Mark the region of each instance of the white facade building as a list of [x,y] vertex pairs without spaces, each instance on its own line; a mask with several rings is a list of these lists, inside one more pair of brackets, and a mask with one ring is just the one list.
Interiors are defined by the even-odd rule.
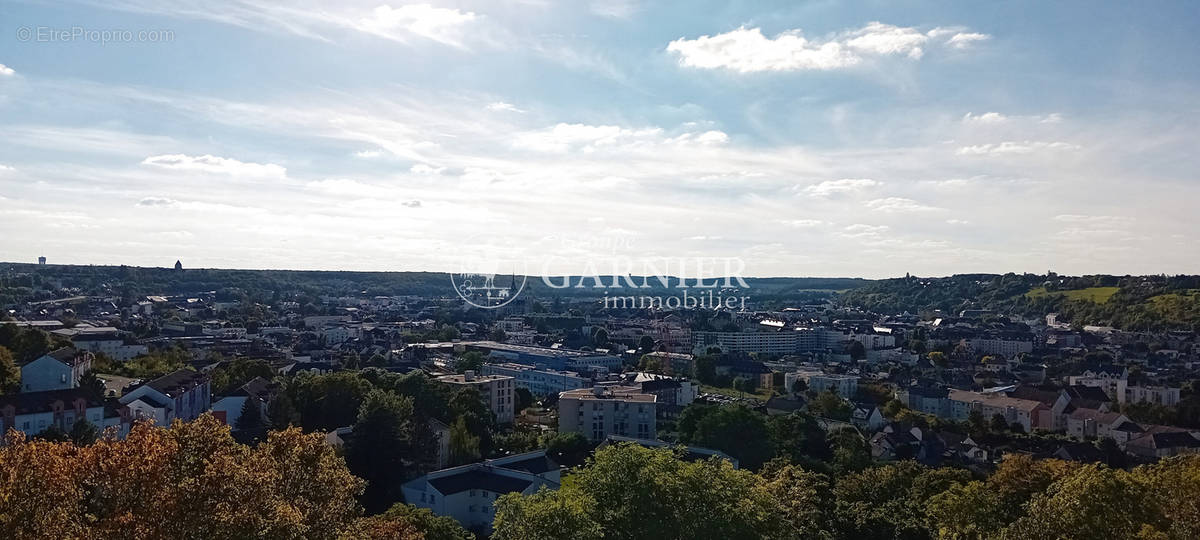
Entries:
[[21,392],[36,392],[77,388],[82,376],[91,368],[91,364],[94,357],[90,352],[82,351],[68,347],[64,347],[46,354],[21,367]]
[[208,374],[189,370],[181,369],[136,387],[119,398],[119,402],[127,408],[130,420],[148,419],[154,421],[157,426],[168,426],[176,418],[186,421],[194,420],[211,407],[211,388]]
[[628,387],[598,386],[590,389],[580,389],[561,393],[559,400],[559,433],[573,432],[582,434],[594,443],[602,442],[610,435],[628,436],[643,439],[654,439],[657,435],[656,414],[657,396],[643,393],[640,388]]
[[491,375],[509,376],[515,379],[517,387],[527,389],[535,396],[545,396],[580,388],[584,388],[590,385],[590,380],[574,372],[548,369],[540,369],[530,365],[513,363],[488,363],[481,366],[481,373],[486,376]]

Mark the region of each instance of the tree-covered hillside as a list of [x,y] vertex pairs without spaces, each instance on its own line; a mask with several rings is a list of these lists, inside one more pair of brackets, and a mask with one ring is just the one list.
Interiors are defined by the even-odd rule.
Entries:
[[948,315],[967,309],[989,309],[1006,314],[1036,317],[1058,312],[1059,320],[1078,325],[1108,325],[1127,330],[1194,330],[1200,326],[1200,276],[1118,276],[1102,275],[1075,277],[1011,273],[1002,275],[988,274],[968,274],[939,278],[908,277],[876,281],[845,293],[840,299],[848,306],[883,313],[928,313],[939,310]]

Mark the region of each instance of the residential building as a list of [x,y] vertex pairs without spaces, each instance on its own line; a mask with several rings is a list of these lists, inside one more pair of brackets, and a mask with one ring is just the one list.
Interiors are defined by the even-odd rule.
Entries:
[[1155,459],[1184,454],[1191,454],[1200,453],[1200,440],[1194,434],[1184,431],[1160,431],[1153,433],[1149,433],[1129,441],[1125,447],[1126,451],[1137,456]]
[[1125,390],[1123,403],[1151,403],[1171,407],[1179,405],[1181,388],[1177,388],[1150,386],[1126,386]]
[[478,534],[487,535],[491,533],[495,512],[495,503],[499,496],[510,493],[533,494],[543,487],[557,490],[560,482],[559,466],[542,451],[528,453],[435,471],[402,485],[405,502],[421,508],[427,508],[435,514],[453,518],[466,528]]
[[273,398],[280,390],[279,384],[267,380],[261,377],[256,377],[226,396],[221,397],[212,404],[212,412],[215,417],[230,426],[235,432],[239,429],[238,425],[246,403],[249,401],[259,408],[260,417],[265,425],[267,421],[267,408]]
[[511,424],[515,416],[515,378],[510,376],[496,375],[476,375],[473,370],[467,370],[464,374],[446,375],[436,378],[440,382],[460,387],[468,387],[476,389],[488,404],[496,419],[498,424]]
[[950,418],[960,421],[967,421],[972,411],[978,411],[984,419],[990,421],[994,416],[999,415],[1009,424],[1020,424],[1026,433],[1031,432],[1040,412],[1048,408],[1039,401],[1015,398],[999,393],[982,393],[950,389],[948,395],[951,407],[951,413]]
[[198,417],[211,407],[211,381],[207,373],[181,369],[135,387],[126,391],[119,399],[120,404],[124,406],[129,420],[153,420],[156,425],[167,426],[175,419],[189,421]]
[[559,399],[559,433],[579,432],[595,444],[601,442],[610,435],[630,436],[640,439],[653,439],[657,437],[656,413],[657,399],[656,395],[642,393],[638,387],[596,386],[590,389],[579,389],[561,393]]
[[[53,390],[0,395],[0,433],[5,433],[10,429],[20,431],[29,436],[36,435],[53,426],[69,432],[78,420],[86,420],[102,430],[107,427],[120,424],[120,418],[114,414],[106,414],[103,402],[92,399],[84,389],[78,388]],[[0,445],[4,439],[0,436]]]
[[1033,342],[1031,338],[1027,339],[1015,339],[995,337],[979,337],[968,340],[968,344],[973,352],[982,355],[987,355],[1002,356],[1006,358],[1013,358],[1019,354],[1024,353],[1031,353],[1033,348]]
[[575,372],[556,370],[515,363],[487,363],[482,366],[481,371],[484,376],[493,375],[512,377],[516,382],[516,387],[528,389],[534,396],[544,396],[557,394],[564,391],[588,387],[591,381]]
[[1068,414],[1066,420],[1066,428],[1067,434],[1080,439],[1091,437],[1102,438],[1113,438],[1113,432],[1115,428],[1129,422],[1128,418],[1121,413],[1113,412],[1103,412],[1095,409],[1077,408]]
[[711,348],[718,348],[723,353],[758,353],[782,355],[819,350],[820,337],[815,333],[806,329],[756,332],[708,332],[700,331],[692,333],[692,354],[704,354]]
[[1127,397],[1126,392],[1128,377],[1128,368],[1106,364],[1094,364],[1084,368],[1083,372],[1079,375],[1068,377],[1068,384],[1075,385],[1098,387],[1119,403],[1124,403]]
[[80,379],[91,368],[91,364],[94,357],[92,353],[69,347],[64,347],[48,353],[28,363],[21,367],[21,392],[40,392],[44,391],[69,389],[78,387]]

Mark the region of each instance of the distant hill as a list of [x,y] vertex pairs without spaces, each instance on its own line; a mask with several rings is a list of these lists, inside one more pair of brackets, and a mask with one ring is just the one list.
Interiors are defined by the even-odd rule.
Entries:
[[900,278],[875,281],[842,294],[839,300],[847,306],[883,313],[928,313],[938,309],[947,314],[956,314],[965,309],[990,309],[1004,314],[1039,317],[1049,313],[1060,313],[1060,320],[1080,325],[1107,325],[1130,330],[1200,329],[1200,276],[1122,276],[1100,275],[1075,277],[1010,273],[1006,274],[966,274],[940,278]]
[[[19,263],[0,263],[0,304],[44,299],[47,290],[61,287],[82,294],[107,294],[130,298],[154,294],[192,294],[214,291],[221,297],[232,299],[248,296],[255,301],[271,300],[280,294],[299,292],[315,296],[378,295],[416,295],[434,297],[454,297],[450,274],[437,272],[370,272],[214,269],[184,269],[123,266],[39,265]],[[781,300],[826,297],[867,284],[868,280],[857,278],[773,278],[747,278],[748,294],[757,299],[771,298]],[[525,281],[526,293],[540,298],[563,297],[595,297],[603,295],[604,289],[595,287],[592,279],[583,280],[583,287],[576,287],[582,279],[577,276],[570,278],[570,288],[555,288],[548,285],[539,277],[531,276]],[[632,277],[636,284],[647,284],[648,288],[638,290],[638,294],[665,294],[679,284],[677,277],[668,279],[665,288],[658,278]],[[508,285],[514,276],[496,276],[496,284]],[[608,276],[601,276],[601,282],[606,285],[614,281]],[[563,278],[557,276],[551,282],[559,284]],[[633,294],[628,288],[622,294]],[[515,276],[519,284],[523,276]]]

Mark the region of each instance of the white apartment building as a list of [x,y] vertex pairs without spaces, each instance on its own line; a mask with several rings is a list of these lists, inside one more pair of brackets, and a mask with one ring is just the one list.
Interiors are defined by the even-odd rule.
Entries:
[[125,406],[131,421],[143,419],[152,420],[159,426],[168,426],[176,418],[186,421],[192,421],[211,408],[211,388],[209,375],[205,373],[181,369],[133,388],[119,398],[119,403]]
[[964,421],[968,419],[972,411],[979,411],[985,421],[990,421],[993,416],[1000,415],[1010,424],[1016,423],[1021,425],[1027,434],[1032,432],[1040,412],[1048,408],[1038,401],[1008,397],[1001,394],[986,394],[962,390],[950,389],[948,395],[950,406],[951,418],[958,421]]
[[36,435],[53,426],[69,432],[78,420],[86,420],[101,430],[107,427],[120,425],[120,417],[105,418],[105,409],[102,402],[91,400],[82,389],[64,389],[35,392],[27,392],[5,395],[0,395],[0,432],[7,432],[10,428],[22,432],[27,436]]
[[657,436],[656,416],[657,396],[643,393],[637,387],[597,386],[590,389],[579,389],[561,393],[559,400],[559,433],[573,432],[582,434],[594,443],[602,442],[610,435],[628,436],[643,439],[653,439]]
[[1177,405],[1180,400],[1180,388],[1161,387],[1151,386],[1127,386],[1125,389],[1123,403],[1152,403],[1170,407]]
[[543,487],[558,490],[560,483],[560,468],[540,450],[432,472],[402,485],[405,502],[421,508],[427,508],[437,515],[451,517],[471,531],[485,535],[491,534],[495,513],[495,501],[502,495],[509,493],[533,494]]
[[499,375],[476,375],[474,371],[469,370],[462,374],[446,375],[436,378],[440,382],[462,387],[473,387],[481,394],[495,416],[498,424],[510,424],[514,421],[515,413],[515,398],[514,393],[516,381],[514,377]]
[[78,387],[80,379],[90,368],[94,357],[92,353],[68,347],[64,347],[48,353],[28,363],[21,367],[21,392],[40,392],[44,391],[69,389]]
[[808,389],[820,393],[831,389],[839,395],[848,399],[853,397],[857,394],[858,376],[827,374],[822,371],[811,369],[802,369],[784,374],[784,387],[789,392],[795,392],[795,381],[803,381]]
[[1033,344],[1032,340],[1019,340],[988,338],[973,338],[968,341],[969,348],[977,354],[988,355],[999,355],[1008,358],[1012,358],[1021,353],[1031,353],[1033,349]]
[[577,373],[569,371],[560,371],[549,369],[540,369],[531,365],[512,363],[489,363],[482,366],[481,371],[484,376],[495,375],[511,377],[515,379],[517,388],[526,388],[535,396],[546,396],[589,386],[591,382]]

